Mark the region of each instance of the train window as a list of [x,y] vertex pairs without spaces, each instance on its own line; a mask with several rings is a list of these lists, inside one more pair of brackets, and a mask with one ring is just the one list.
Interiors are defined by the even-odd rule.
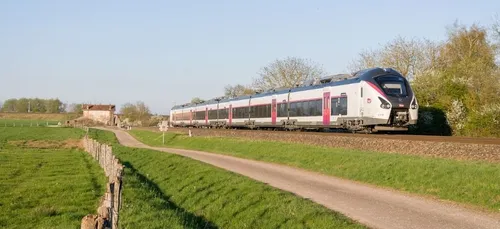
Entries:
[[296,107],[297,107],[296,103],[290,103],[289,115],[290,117],[294,117],[297,116]]
[[347,97],[342,97],[338,98],[332,98],[331,103],[331,114],[335,116],[336,115],[347,115]]
[[376,81],[382,88],[387,95],[399,97],[403,97],[407,96],[407,89],[405,79],[401,77],[395,76],[380,76],[374,79],[376,80]]
[[331,101],[331,115],[336,116],[334,115],[339,115],[338,102],[339,104],[339,98],[332,98]]
[[320,116],[322,115],[322,111],[321,107],[322,101],[320,100],[316,100],[315,102],[314,100],[314,105],[311,112],[311,116]]
[[219,109],[218,112],[219,112],[218,117],[220,119],[227,119],[228,117],[228,110],[226,109]]
[[250,107],[250,117],[253,118],[267,118],[271,117],[271,106],[270,104],[268,105],[259,105]]
[[249,108],[247,107],[240,107],[238,108],[233,108],[233,118],[248,118],[248,114]]
[[288,116],[287,109],[287,105],[286,103],[282,103],[277,105],[278,110],[277,115],[279,117],[286,117]]
[[204,120],[205,112],[203,111],[196,111],[195,110],[193,119],[196,120]]
[[347,97],[341,97],[340,99],[339,108],[340,106],[340,111],[339,111],[341,115],[347,115]]
[[290,117],[312,116],[321,116],[322,114],[322,107],[323,103],[321,99],[317,100],[300,102],[291,102],[290,105]]
[[300,109],[301,113],[301,116],[310,116],[310,112],[311,113],[309,108],[310,104],[314,103],[311,101],[305,101],[307,102],[302,102],[301,111]]
[[217,110],[209,110],[208,113],[208,119],[217,119]]

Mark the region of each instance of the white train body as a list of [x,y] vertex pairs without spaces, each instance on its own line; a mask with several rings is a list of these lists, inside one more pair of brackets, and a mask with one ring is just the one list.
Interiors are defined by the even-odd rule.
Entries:
[[390,69],[373,68],[361,71],[347,79],[336,81],[325,81],[321,84],[285,89],[229,99],[212,100],[201,104],[189,104],[176,106],[171,109],[170,120],[172,126],[221,127],[276,128],[341,128],[353,130],[406,130],[408,125],[416,124],[418,117],[418,105],[414,94],[407,80],[394,70]]

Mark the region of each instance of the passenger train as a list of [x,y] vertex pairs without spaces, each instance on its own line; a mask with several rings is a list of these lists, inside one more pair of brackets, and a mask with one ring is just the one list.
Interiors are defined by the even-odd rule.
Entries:
[[197,104],[186,104],[174,106],[170,112],[170,125],[176,127],[241,128],[300,129],[342,129],[354,132],[361,131],[371,132],[384,131],[407,131],[409,125],[417,123],[418,115],[418,103],[408,81],[396,70],[389,68],[370,68],[352,74],[341,74],[324,78],[296,87],[269,91],[233,98],[219,98]]

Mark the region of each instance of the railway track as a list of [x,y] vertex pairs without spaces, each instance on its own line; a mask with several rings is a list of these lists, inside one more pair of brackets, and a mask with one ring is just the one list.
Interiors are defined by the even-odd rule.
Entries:
[[[496,163],[500,163],[500,139],[445,136],[430,136],[414,135],[392,134],[362,134],[322,132],[275,131],[262,130],[228,129],[217,129],[191,128],[192,132],[194,136],[207,137],[223,137],[247,139],[250,141],[262,140],[267,141],[274,141],[290,143],[298,143],[315,146],[351,149],[358,150],[376,152],[402,154],[451,159],[459,160],[482,161]],[[188,133],[189,128],[169,128],[168,132]],[[158,128],[152,127],[138,129],[145,129],[159,132]]]
[[[194,128],[191,130],[202,131],[209,131],[227,133],[247,133],[251,134],[256,133],[283,134],[283,133],[290,134],[304,135],[305,134],[310,135],[314,135],[323,137],[328,136],[358,137],[367,138],[381,139],[404,140],[416,141],[439,142],[463,143],[472,144],[485,144],[500,145],[500,138],[482,138],[468,137],[446,136],[421,135],[401,134],[390,133],[388,134],[379,133],[371,134],[336,132],[324,132],[302,131],[277,131],[265,130],[261,129],[259,130],[237,129],[214,129],[198,128]],[[168,130],[186,131],[189,129],[187,128],[172,127]],[[157,130],[156,126],[155,128],[146,128]]]

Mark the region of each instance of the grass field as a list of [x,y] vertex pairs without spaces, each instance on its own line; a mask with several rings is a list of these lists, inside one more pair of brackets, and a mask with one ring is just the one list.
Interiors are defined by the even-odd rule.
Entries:
[[0,127],[0,228],[79,228],[83,215],[95,213],[100,198],[104,192],[106,179],[102,170],[90,156],[77,147],[84,132],[78,129],[62,128],[6,128]]
[[[239,157],[289,165],[326,174],[404,191],[431,196],[481,207],[487,210],[500,212],[500,184],[497,179],[500,175],[500,164],[492,164],[481,162],[466,162],[447,159],[438,159],[396,154],[388,154],[364,151],[334,148],[316,147],[308,145],[238,139],[194,137],[190,138],[185,135],[173,133],[167,133],[165,146],[179,148],[194,149]],[[154,146],[162,146],[161,133],[138,130],[134,130],[130,133],[146,144]]]
[[[7,119],[0,119],[0,128],[7,127],[44,127],[50,125],[56,125],[60,122],[58,121],[38,120],[25,120],[19,119],[21,120]],[[61,123],[63,123],[62,120]]]
[[271,228],[363,228],[365,227],[341,215],[303,198],[284,192],[242,176],[194,160],[171,154],[151,150],[130,148],[117,145],[113,133],[92,129],[89,133],[91,137],[110,144],[115,144],[113,148],[114,152],[126,166],[124,180],[123,207],[120,213],[120,225],[124,228]]

